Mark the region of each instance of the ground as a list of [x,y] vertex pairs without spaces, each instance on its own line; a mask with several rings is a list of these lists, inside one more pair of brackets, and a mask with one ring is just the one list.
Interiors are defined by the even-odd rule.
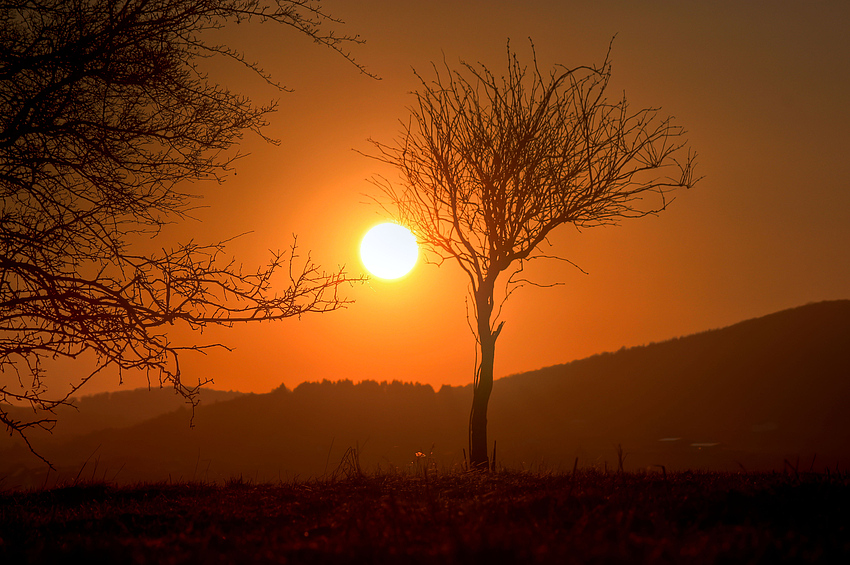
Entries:
[[81,483],[53,489],[3,493],[0,497],[0,563],[21,563],[269,563],[715,563],[850,562],[850,474],[644,473],[609,473],[590,471],[562,474],[500,472],[482,475],[423,468],[414,473],[362,475],[357,468],[323,481],[257,484],[238,478],[221,485],[201,483],[153,484],[119,487],[103,483]]

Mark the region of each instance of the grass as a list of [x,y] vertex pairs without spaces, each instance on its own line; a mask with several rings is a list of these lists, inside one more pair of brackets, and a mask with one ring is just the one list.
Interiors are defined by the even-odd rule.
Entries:
[[456,472],[440,473],[433,470],[408,474],[352,473],[323,481],[259,484],[239,476],[219,485],[196,482],[118,487],[105,483],[80,483],[61,488],[0,494],[0,563],[58,563],[76,560],[88,563],[548,563],[715,563],[850,562],[850,474],[645,473],[606,473],[592,471],[558,474],[501,471],[487,475]]

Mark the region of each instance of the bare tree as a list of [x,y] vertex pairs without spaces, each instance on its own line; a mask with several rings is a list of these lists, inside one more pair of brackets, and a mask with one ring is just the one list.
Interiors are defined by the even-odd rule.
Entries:
[[[208,179],[221,181],[238,155],[229,151],[247,130],[264,137],[262,130],[276,103],[260,106],[209,79],[201,70],[201,60],[217,56],[233,59],[281,90],[285,89],[233,47],[208,42],[209,32],[232,23],[264,22],[291,28],[340,53],[366,74],[345,49],[359,38],[337,35],[326,27],[339,22],[325,13],[317,0],[7,0],[0,9],[0,327],[0,371],[13,377],[0,385],[0,420],[9,432],[24,437],[32,427],[51,428],[55,422],[50,414],[96,374],[109,367],[142,371],[194,401],[197,389],[182,382],[178,354],[211,346],[173,344],[166,329],[176,324],[200,331],[207,325],[274,320],[338,309],[347,303],[336,291],[348,279],[342,270],[324,272],[308,258],[298,260],[294,248],[273,254],[267,266],[247,271],[225,255],[224,242],[206,246],[192,242],[151,254],[137,253],[138,243],[156,235],[165,224],[185,218],[191,211],[192,197],[179,189],[180,183]],[[47,364],[58,358],[76,359],[93,355],[96,360],[91,370],[66,393],[49,394]],[[11,417],[9,406],[22,403],[33,408],[31,419]]]
[[[384,205],[397,221],[411,228],[434,262],[455,261],[467,276],[475,323],[470,323],[478,343],[469,434],[470,463],[475,468],[488,469],[487,410],[493,384],[495,344],[505,322],[499,319],[501,305],[524,280],[522,273],[526,261],[550,256],[540,251],[553,229],[568,223],[580,228],[613,224],[624,218],[642,217],[665,209],[669,190],[694,185],[694,155],[684,147],[683,130],[668,118],[660,118],[656,108],[632,110],[624,96],[611,102],[606,95],[611,75],[610,50],[601,66],[557,67],[544,77],[534,54],[532,66],[522,65],[508,44],[507,74],[499,78],[483,65],[462,64],[460,71],[434,69],[436,79],[427,80],[417,73],[421,85],[399,138],[391,144],[376,143],[376,158],[400,170],[400,187],[380,177],[375,180],[387,199]],[[496,309],[497,280],[504,272],[504,294]]]

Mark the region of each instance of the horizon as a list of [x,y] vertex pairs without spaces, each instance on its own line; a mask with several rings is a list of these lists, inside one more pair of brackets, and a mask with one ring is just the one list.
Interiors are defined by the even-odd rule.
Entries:
[[[850,299],[806,305],[716,329],[653,344],[605,353],[500,379],[492,404],[492,439],[499,445],[499,463],[509,469],[545,464],[572,469],[577,457],[583,469],[611,461],[617,445],[628,453],[631,469],[648,469],[661,464],[669,470],[770,471],[798,458],[819,471],[846,466],[850,452],[850,415],[843,409],[850,387],[844,376],[850,353],[847,344],[850,326]],[[330,459],[338,460],[354,447],[362,457],[362,469],[404,469],[421,451],[437,464],[452,467],[468,461],[463,448],[471,385],[434,387],[426,383],[342,379],[307,382],[272,393],[201,391],[199,409],[191,411],[182,398],[165,389],[116,391],[79,399],[79,412],[67,406],[57,413],[59,425],[51,434],[43,430],[31,437],[37,450],[55,463],[52,473],[17,440],[4,439],[6,475],[13,484],[36,485],[78,475],[95,453],[97,465],[121,475],[120,482],[194,476],[201,460],[208,476],[219,481],[249,469],[259,481],[283,475],[320,476]]]

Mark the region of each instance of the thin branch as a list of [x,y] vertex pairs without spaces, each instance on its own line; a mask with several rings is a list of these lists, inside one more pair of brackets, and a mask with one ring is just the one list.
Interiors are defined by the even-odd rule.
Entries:
[[[207,327],[276,320],[334,311],[350,304],[339,287],[363,280],[349,277],[342,268],[325,272],[308,256],[297,257],[295,241],[287,252],[272,252],[267,265],[249,271],[225,255],[225,241],[206,246],[191,242],[150,254],[134,252],[138,235],[157,236],[165,225],[192,216],[197,198],[177,188],[186,181],[223,181],[240,155],[237,147],[246,131],[274,144],[264,131],[277,102],[261,105],[213,81],[199,68],[210,56],[231,59],[277,89],[286,89],[235,46],[208,42],[209,32],[235,24],[273,24],[291,29],[335,51],[366,75],[375,78],[347,49],[364,41],[357,36],[338,33],[340,20],[329,15],[318,0],[112,0],[85,2],[10,0],[0,38],[0,372],[17,381],[22,392],[0,387],[0,422],[27,442],[26,430],[48,427],[55,421],[50,415],[101,370],[116,369],[120,383],[124,371],[142,371],[148,379],[170,384],[192,404],[198,388],[184,385],[179,356],[189,351],[203,353],[222,344],[173,343],[168,331],[175,325],[199,332]],[[94,358],[91,372],[73,382],[69,394],[55,393],[47,366],[53,359],[87,359]],[[32,405],[34,417],[24,420],[12,416],[3,406],[24,401]]]

